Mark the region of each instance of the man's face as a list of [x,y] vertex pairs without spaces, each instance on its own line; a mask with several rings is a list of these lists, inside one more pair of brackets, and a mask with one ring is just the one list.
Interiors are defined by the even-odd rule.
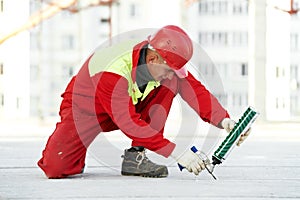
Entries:
[[148,69],[153,78],[157,81],[161,81],[165,79],[167,79],[171,80],[174,76],[174,72],[166,63],[160,55],[155,52],[151,52],[154,54],[148,54],[146,60],[147,58],[147,63]]

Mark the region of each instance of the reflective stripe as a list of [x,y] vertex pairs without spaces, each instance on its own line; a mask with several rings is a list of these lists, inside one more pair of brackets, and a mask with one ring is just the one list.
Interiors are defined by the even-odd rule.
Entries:
[[160,86],[160,82],[152,81],[150,81],[150,83],[149,81],[145,90],[141,100],[143,101],[146,97],[151,91],[159,86]]

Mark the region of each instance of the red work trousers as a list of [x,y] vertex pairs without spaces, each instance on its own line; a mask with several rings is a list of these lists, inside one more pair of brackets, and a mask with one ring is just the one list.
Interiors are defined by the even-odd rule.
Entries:
[[[42,157],[38,162],[38,166],[43,170],[48,178],[63,178],[72,175],[82,173],[85,163],[86,152],[88,147],[95,138],[100,132],[107,132],[119,129],[112,120],[107,116],[106,118],[100,117],[95,117],[96,115],[85,114],[84,112],[75,106],[74,97],[72,100],[65,98],[63,100],[60,109],[61,122],[56,124],[56,128],[48,140],[45,149],[43,150]],[[177,85],[175,77],[174,79],[165,81],[165,84],[155,89],[142,101],[136,105],[136,112],[141,114],[141,119],[142,119],[149,123],[152,119],[160,119],[165,125],[166,119],[161,118],[160,112],[156,113],[151,109],[151,120],[149,115],[149,111],[152,105],[158,104],[164,107],[167,114],[169,113],[173,99],[176,94],[176,89],[170,89],[170,85]],[[84,98],[79,101],[83,104],[90,102],[84,102]],[[134,145],[134,141],[132,141],[132,145]]]

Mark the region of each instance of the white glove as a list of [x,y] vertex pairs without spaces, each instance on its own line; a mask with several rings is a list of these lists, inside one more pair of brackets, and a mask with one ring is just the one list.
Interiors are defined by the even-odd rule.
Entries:
[[229,133],[234,127],[236,123],[235,121],[229,118],[224,118],[221,123],[221,126]]
[[[234,127],[236,123],[235,121],[229,118],[224,118],[221,123],[221,126],[229,133]],[[237,146],[241,146],[239,145],[247,138],[251,131],[251,128],[249,128],[245,133],[241,135],[237,143],[236,144]]]
[[178,156],[176,149],[172,152],[171,157],[174,158],[177,162],[177,163],[186,168],[189,172],[193,172],[196,176],[197,175],[204,169],[205,169],[205,165],[204,163],[198,155],[190,150],[188,150],[182,154]]

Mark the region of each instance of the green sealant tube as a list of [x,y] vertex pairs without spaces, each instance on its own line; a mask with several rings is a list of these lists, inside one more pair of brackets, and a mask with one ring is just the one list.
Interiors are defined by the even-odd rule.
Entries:
[[254,121],[255,121],[259,114],[258,112],[253,109],[255,108],[249,107],[247,109],[239,120],[235,125],[233,129],[224,140],[218,148],[214,153],[212,157],[212,161],[213,167],[211,171],[213,171],[213,169],[216,164],[220,164],[228,156],[235,145],[234,145],[242,134],[249,130],[249,129]]

